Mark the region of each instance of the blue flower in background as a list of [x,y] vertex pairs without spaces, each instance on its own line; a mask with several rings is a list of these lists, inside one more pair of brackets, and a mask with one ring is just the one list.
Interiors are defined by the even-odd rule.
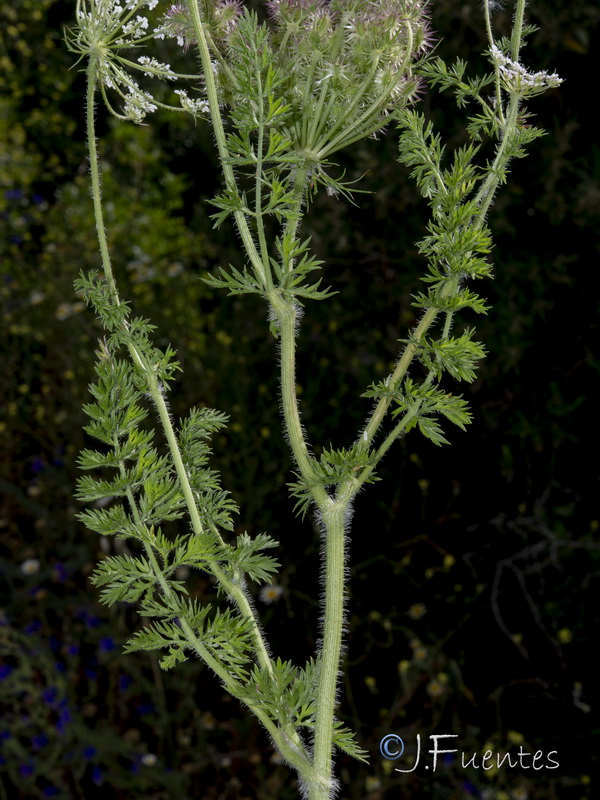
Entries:
[[42,693],[42,698],[44,702],[48,705],[52,706],[57,696],[57,691],[56,687],[52,686],[46,688]]
[[[56,723],[56,729],[62,734],[64,733],[68,725],[71,721],[71,712],[67,707],[63,707],[60,711],[58,720]],[[66,705],[66,701],[62,702]]]
[[94,765],[92,773],[92,780],[96,786],[100,786],[104,782],[104,778],[103,771],[99,765]]
[[5,679],[13,672],[14,669],[15,668],[7,664],[2,664],[4,665],[0,665],[0,680],[4,680]]
[[115,649],[116,649],[116,645],[112,637],[106,636],[108,637],[102,637],[99,645],[99,649],[101,653],[107,653]]
[[88,611],[84,610],[75,615],[75,619],[82,621],[90,628],[94,628],[98,627],[101,623],[101,619],[88,613]]
[[39,749],[43,747],[49,743],[49,740],[45,733],[42,733],[37,735],[32,738],[32,745],[34,749]]
[[133,682],[133,678],[128,675],[121,675],[119,678],[119,688],[124,692]]
[[45,470],[45,464],[42,458],[38,456],[33,458],[31,462],[31,470],[35,475]]

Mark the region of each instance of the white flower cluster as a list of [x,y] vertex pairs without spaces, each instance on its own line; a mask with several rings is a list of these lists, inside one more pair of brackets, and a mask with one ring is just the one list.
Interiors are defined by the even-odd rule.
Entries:
[[543,91],[547,88],[556,88],[564,81],[555,73],[550,73],[543,71],[533,73],[528,71],[519,63],[514,61],[493,44],[489,51],[492,61],[498,68],[501,76],[508,90],[516,92],[522,96],[536,94]]
[[143,66],[148,68],[143,74],[150,77],[156,77],[169,80],[176,80],[177,76],[172,70],[169,64],[162,63],[153,58],[146,56],[140,56],[137,61]]
[[207,101],[203,99],[191,99],[184,90],[175,90],[175,94],[179,95],[182,108],[194,115],[207,114],[209,111],[209,105]]
[[[147,114],[158,108],[150,92],[142,90],[129,73],[133,63],[120,55],[121,48],[138,47],[153,36],[148,17],[143,13],[145,9],[151,11],[156,8],[159,0],[77,0],[77,38],[72,40],[73,49],[84,54],[95,53],[98,81],[109,109],[117,116],[141,123]],[[147,56],[139,56],[138,61],[139,69],[144,75],[172,81],[177,80],[177,75],[170,66]],[[108,87],[119,95],[123,105],[122,113],[116,112],[105,92]]]
[[122,25],[122,31],[125,36],[129,36],[133,39],[139,39],[146,35],[149,23],[147,18],[138,14],[134,19]]
[[154,98],[147,92],[141,90],[135,81],[131,81],[128,85],[130,96],[125,98],[124,111],[125,116],[138,124],[142,122],[147,114],[156,111],[157,107],[154,103]]

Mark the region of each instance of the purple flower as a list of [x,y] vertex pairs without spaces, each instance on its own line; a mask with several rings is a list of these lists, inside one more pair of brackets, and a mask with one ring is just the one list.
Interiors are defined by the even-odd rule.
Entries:
[[56,562],[54,565],[54,576],[57,581],[62,582],[66,581],[68,578],[68,574],[66,568],[62,562]]
[[68,646],[67,651],[68,655],[77,655],[79,652],[80,648],[79,644],[73,644]]
[[65,731],[67,726],[71,720],[71,714],[68,708],[64,708],[60,711],[58,720],[56,724],[57,729],[62,735]]
[[32,459],[31,466],[31,471],[35,474],[42,472],[45,468],[45,464],[41,457],[37,456]]
[[41,621],[36,619],[30,623],[23,629],[25,634],[30,634],[35,633],[41,629],[42,625]]
[[49,743],[49,740],[45,733],[42,733],[32,738],[32,744],[35,749],[39,749],[43,747]]
[[3,664],[1,665],[0,666],[0,680],[4,680],[5,679],[13,672],[14,669],[15,668],[7,664]]
[[99,765],[94,765],[92,772],[92,780],[96,786],[100,786],[104,782],[103,771]]
[[52,686],[53,687],[47,687],[42,693],[42,698],[44,702],[48,705],[53,705],[57,695],[57,691],[56,687]]
[[83,756],[87,759],[89,760],[93,758],[97,752],[95,747],[93,746],[87,746],[83,751]]
[[94,628],[98,627],[101,623],[101,619],[97,617],[91,615],[85,610],[84,610],[76,614],[75,618],[82,621],[90,628]]
[[119,686],[122,691],[125,691],[133,682],[132,676],[126,675],[121,675],[119,679]]
[[19,768],[19,774],[23,777],[28,777],[33,774],[34,768],[32,762],[25,764],[21,764]]
[[106,637],[102,637],[100,641],[99,649],[101,653],[107,653],[117,648],[112,637]]

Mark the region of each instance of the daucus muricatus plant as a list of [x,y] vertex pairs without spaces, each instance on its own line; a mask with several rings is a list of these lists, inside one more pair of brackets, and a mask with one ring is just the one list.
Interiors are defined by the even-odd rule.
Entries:
[[[282,757],[297,771],[302,794],[313,800],[335,796],[334,748],[364,760],[367,755],[336,717],[343,639],[347,550],[353,500],[365,484],[374,481],[378,464],[397,439],[415,428],[437,445],[446,444],[442,423],[450,422],[464,429],[472,417],[465,399],[442,386],[442,379],[471,382],[484,351],[471,328],[452,334],[457,312],[486,313],[485,303],[468,282],[490,276],[490,234],[485,219],[498,187],[506,180],[508,163],[542,132],[528,123],[524,101],[561,83],[557,75],[530,71],[519,62],[523,38],[532,31],[524,25],[525,0],[517,1],[511,37],[494,39],[489,3],[484,3],[490,72],[470,77],[464,61],[449,65],[428,55],[432,42],[427,5],[419,0],[269,0],[264,20],[235,0],[194,0],[163,6],[155,0],[77,0],[77,27],[68,34],[69,47],[87,61],[87,120],[92,192],[104,274],[82,274],[76,286],[98,315],[107,333],[100,343],[87,432],[101,444],[80,454],[80,468],[94,472],[79,481],[78,498],[104,506],[81,513],[90,530],[134,541],[137,553],[107,557],[93,575],[105,603],[137,602],[140,614],[152,620],[130,639],[127,650],[162,650],[165,669],[196,653],[212,669],[225,688],[259,718]],[[222,413],[193,408],[185,419],[174,421],[167,404],[168,386],[178,368],[174,352],[153,346],[151,322],[133,317],[115,282],[104,223],[95,129],[95,103],[98,92],[113,115],[139,123],[160,106],[184,112],[212,124],[223,176],[223,190],[213,199],[215,227],[231,218],[239,233],[245,259],[244,269],[223,269],[208,282],[233,294],[256,293],[266,301],[271,334],[279,340],[281,394],[285,429],[297,470],[290,489],[297,511],[314,513],[323,529],[323,591],[321,645],[302,667],[273,657],[252,600],[258,583],[265,598],[276,594],[277,562],[268,553],[277,543],[267,535],[231,537],[235,506],[209,464],[209,437],[227,422]],[[374,404],[361,429],[343,448],[324,448],[318,459],[301,425],[296,386],[296,340],[303,301],[325,301],[330,294],[312,274],[322,267],[301,232],[310,197],[321,188],[334,195],[350,196],[355,189],[332,175],[330,158],[339,150],[385,129],[399,129],[400,161],[408,165],[432,211],[427,234],[419,246],[428,266],[414,304],[422,310],[417,327],[406,334],[393,372],[364,391]],[[459,106],[475,105],[467,124],[469,143],[448,155],[439,136],[416,108],[423,83],[454,91]],[[181,567],[202,569],[217,583],[221,604],[213,606],[191,598],[177,574]],[[180,74],[142,49],[156,38],[170,40],[200,66],[197,74]],[[145,82],[149,77],[175,84],[172,106],[153,97]],[[176,538],[166,537],[162,524],[185,519]],[[152,412],[156,431],[142,424]],[[111,477],[95,477],[99,470],[110,471]]]

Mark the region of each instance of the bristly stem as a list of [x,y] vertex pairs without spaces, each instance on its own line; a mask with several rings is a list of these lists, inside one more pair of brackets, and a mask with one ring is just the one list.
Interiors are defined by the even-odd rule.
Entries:
[[[321,516],[323,527],[323,547],[325,574],[324,618],[321,650],[319,659],[318,680],[316,698],[316,715],[314,745],[314,767],[317,774],[333,783],[333,738],[335,714],[338,699],[337,690],[340,675],[342,652],[342,636],[344,615],[345,593],[346,529],[349,524],[350,495],[337,498]],[[309,796],[311,800],[318,800],[322,797],[329,798],[331,793],[323,794],[316,788]]]
[[[133,362],[144,371],[149,392],[157,410],[184,497],[194,532],[198,535],[203,534],[203,527],[196,501],[189,480],[167,405],[154,370],[134,343],[129,341],[129,349]],[[102,205],[100,170],[95,135],[94,101],[97,72],[93,56],[88,66],[87,79],[87,141],[89,152],[93,203],[99,244],[104,272],[115,305],[120,305],[119,297],[109,255]],[[242,615],[249,623],[252,631],[259,663],[268,673],[272,675],[272,664],[261,628],[243,587],[230,579],[217,564],[212,564],[211,570],[224,589],[234,600]]]
[[[237,193],[237,186],[233,169],[230,163],[225,132],[219,102],[209,46],[200,15],[198,0],[189,0],[188,4],[197,44],[199,49],[208,102],[220,160],[227,190]],[[264,289],[272,288],[272,280],[268,261],[263,261],[256,247],[245,216],[242,210],[234,211],[234,216],[244,246],[256,275]]]

